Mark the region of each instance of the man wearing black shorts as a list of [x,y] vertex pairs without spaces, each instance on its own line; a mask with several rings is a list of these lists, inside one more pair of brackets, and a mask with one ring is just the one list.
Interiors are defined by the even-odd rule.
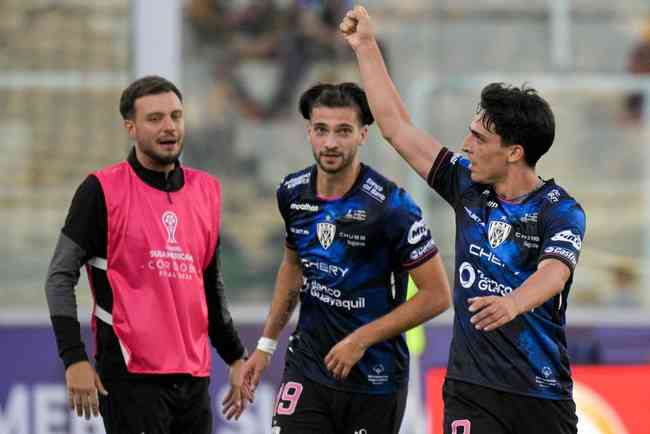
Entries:
[[[45,289],[60,356],[64,364],[70,407],[86,418],[101,413],[108,434],[210,434],[212,430],[212,412],[208,388],[211,369],[211,342],[230,369],[231,389],[224,404],[226,417],[238,417],[244,409],[239,379],[245,353],[226,305],[219,254],[220,207],[221,195],[219,181],[205,173],[180,165],[179,158],[183,147],[184,129],[182,95],[175,85],[162,77],[148,76],[135,81],[124,90],[119,104],[125,127],[135,144],[126,160],[95,172],[85,179],[75,194],[50,265]],[[75,291],[80,269],[85,263],[94,299],[92,327],[96,344],[95,369],[89,362],[81,336],[77,316]]]
[[[255,387],[275,348],[277,339],[299,299],[301,303],[299,322],[289,341],[284,375],[275,406],[272,432],[279,434],[344,434],[398,433],[406,401],[409,357],[402,332],[443,312],[450,303],[449,287],[440,256],[419,208],[405,191],[359,160],[358,148],[367,138],[367,126],[373,122],[364,91],[353,83],[316,85],[305,92],[300,99],[300,112],[307,121],[307,132],[316,164],[285,177],[277,191],[278,206],[285,223],[286,237],[284,256],[277,275],[272,306],[257,348],[243,369],[245,381]],[[409,273],[419,288],[419,293],[405,302]]]
[[576,408],[572,396],[572,383],[564,329],[567,300],[585,234],[585,215],[579,204],[552,179],[544,180],[535,173],[536,162],[551,148],[555,133],[554,116],[548,104],[534,89],[491,83],[482,90],[480,103],[461,147],[466,157],[452,152],[427,133],[413,126],[407,111],[387,71],[375,39],[374,26],[366,10],[359,6],[347,14],[340,27],[356,54],[371,108],[383,135],[420,176],[454,208],[456,223],[454,302],[454,329],[443,396],[445,404],[444,429],[445,434],[532,434],[539,433],[572,434],[577,432]]

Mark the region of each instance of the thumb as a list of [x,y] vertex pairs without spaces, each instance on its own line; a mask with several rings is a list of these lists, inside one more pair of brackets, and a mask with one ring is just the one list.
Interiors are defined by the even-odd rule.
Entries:
[[105,388],[101,380],[97,374],[95,376],[95,385],[97,389],[102,395],[106,396],[108,395],[108,391]]

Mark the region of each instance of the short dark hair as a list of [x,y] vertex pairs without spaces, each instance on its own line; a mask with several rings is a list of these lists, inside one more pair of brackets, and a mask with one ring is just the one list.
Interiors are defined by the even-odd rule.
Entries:
[[327,107],[331,108],[352,107],[357,109],[360,121],[363,126],[371,125],[374,121],[364,90],[356,84],[351,82],[346,82],[338,84],[319,83],[306,90],[301,96],[299,104],[299,111],[305,119],[310,120],[313,109],[317,107]]
[[133,82],[122,92],[119,109],[124,120],[133,119],[135,112],[135,101],[139,98],[144,96],[164,93],[169,92],[174,92],[182,103],[182,95],[178,88],[170,81],[160,76],[151,75],[140,78]]
[[550,149],[555,137],[555,122],[553,113],[547,101],[540,97],[535,89],[522,85],[521,88],[500,83],[491,83],[482,90],[480,102],[477,109],[477,114],[482,115],[481,120],[484,127],[500,136],[504,144],[509,145],[518,144],[523,147],[525,160],[529,166],[534,168],[539,159]]

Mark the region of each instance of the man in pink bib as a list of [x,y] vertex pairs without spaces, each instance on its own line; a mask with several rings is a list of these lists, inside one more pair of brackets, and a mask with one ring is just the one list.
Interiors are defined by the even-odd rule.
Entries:
[[[183,148],[184,128],[182,95],[174,84],[161,77],[148,76],[134,82],[121,94],[120,109],[126,130],[135,144],[127,160],[97,171],[87,177],[75,193],[48,272],[46,293],[59,353],[66,368],[65,375],[70,407],[80,416],[102,415],[107,433],[162,434],[180,433],[207,434],[212,432],[211,404],[208,389],[211,366],[210,341],[230,368],[231,389],[224,402],[225,416],[238,418],[245,408],[239,374],[245,353],[226,305],[219,253],[219,239],[221,194],[219,181],[206,173],[181,166],[178,160]],[[94,307],[91,323],[96,342],[96,371],[89,362],[80,334],[74,289],[79,277],[79,268],[85,264],[93,293]]]

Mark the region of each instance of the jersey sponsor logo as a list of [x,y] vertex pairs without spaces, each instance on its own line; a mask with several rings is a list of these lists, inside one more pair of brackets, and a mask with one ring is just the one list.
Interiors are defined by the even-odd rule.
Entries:
[[532,249],[535,248],[539,248],[539,245],[540,237],[536,235],[532,235],[524,234],[519,232],[515,232],[515,238],[522,240],[522,243],[524,247]]
[[290,232],[297,235],[308,235],[310,234],[309,230],[301,228],[291,227],[289,228]]
[[469,217],[476,223],[484,227],[486,225],[485,224],[473,211],[466,207],[464,207],[465,210]]
[[409,230],[408,235],[408,243],[413,245],[418,243],[427,235],[429,231],[423,219],[420,219],[412,224]]
[[161,219],[164,226],[167,232],[167,242],[171,244],[176,244],[177,242],[175,238],[176,229],[178,224],[178,218],[176,214],[172,211],[165,211],[162,215]]
[[498,204],[494,201],[491,200],[487,202],[487,206],[491,208],[498,208]]
[[348,268],[343,268],[336,265],[328,264],[324,262],[316,261],[311,261],[307,259],[302,258],[301,261],[302,264],[305,269],[315,269],[325,273],[336,277],[340,276],[344,277],[350,269]]
[[581,239],[579,234],[575,234],[570,230],[564,230],[557,233],[551,238],[551,241],[556,241],[567,242],[573,245],[576,250],[581,250]]
[[541,371],[542,373],[542,377],[535,375],[535,381],[540,388],[560,387],[558,380],[554,378],[553,374],[553,370],[548,366],[544,366]]
[[468,289],[472,287],[476,284],[477,288],[481,291],[504,296],[512,292],[513,291],[512,287],[502,284],[487,276],[479,268],[475,268],[470,262],[463,262],[459,268],[458,273],[460,283],[462,287]]
[[555,189],[553,189],[546,195],[548,200],[552,203],[556,203],[559,202],[560,194],[559,190]]
[[327,250],[331,245],[334,239],[336,232],[336,226],[329,222],[321,222],[317,224],[317,235],[320,243],[323,248]]
[[292,189],[296,187],[297,186],[309,183],[310,177],[310,173],[306,173],[290,179],[284,182],[285,187],[288,189]]
[[307,203],[291,203],[290,205],[290,209],[300,211],[317,212],[320,208],[316,205],[311,204]]
[[411,261],[413,261],[417,260],[425,255],[431,251],[435,248],[435,243],[433,239],[430,239],[426,244],[422,246],[417,248],[410,253],[409,257]]
[[544,251],[544,253],[560,256],[568,260],[575,266],[577,263],[577,258],[575,252],[564,248],[551,246],[552,247],[547,247]]
[[366,235],[361,234],[345,233],[347,232],[338,231],[338,237],[345,239],[348,245],[352,247],[365,247],[366,243]]
[[488,228],[488,239],[491,247],[495,248],[502,244],[508,237],[511,231],[512,226],[506,222],[502,221],[490,221]]
[[340,220],[343,222],[362,222],[366,221],[367,217],[367,211],[363,209],[348,209],[346,213]]
[[538,219],[538,213],[525,213],[519,220],[523,223],[537,223]]
[[[374,374],[369,374],[367,377],[369,382],[374,385],[378,385],[386,383],[389,379],[389,375],[385,375],[385,367],[381,364],[377,364],[379,365],[374,365],[371,369]],[[361,431],[366,432],[365,429]]]
[[343,308],[349,311],[353,309],[361,309],[365,308],[365,297],[359,297],[355,300],[347,299],[341,299],[342,294],[341,290],[323,285],[314,280],[308,280],[305,285],[305,291],[315,298],[323,303],[330,305],[330,306]]
[[385,189],[377,183],[371,178],[367,178],[365,182],[362,186],[362,191],[369,195],[371,197],[376,200],[380,203],[384,202],[386,198],[385,194],[381,192]]
[[502,260],[495,255],[495,254],[491,252],[486,250],[479,246],[471,243],[469,250],[470,254],[486,260],[491,263],[492,263],[501,267],[505,266]]

